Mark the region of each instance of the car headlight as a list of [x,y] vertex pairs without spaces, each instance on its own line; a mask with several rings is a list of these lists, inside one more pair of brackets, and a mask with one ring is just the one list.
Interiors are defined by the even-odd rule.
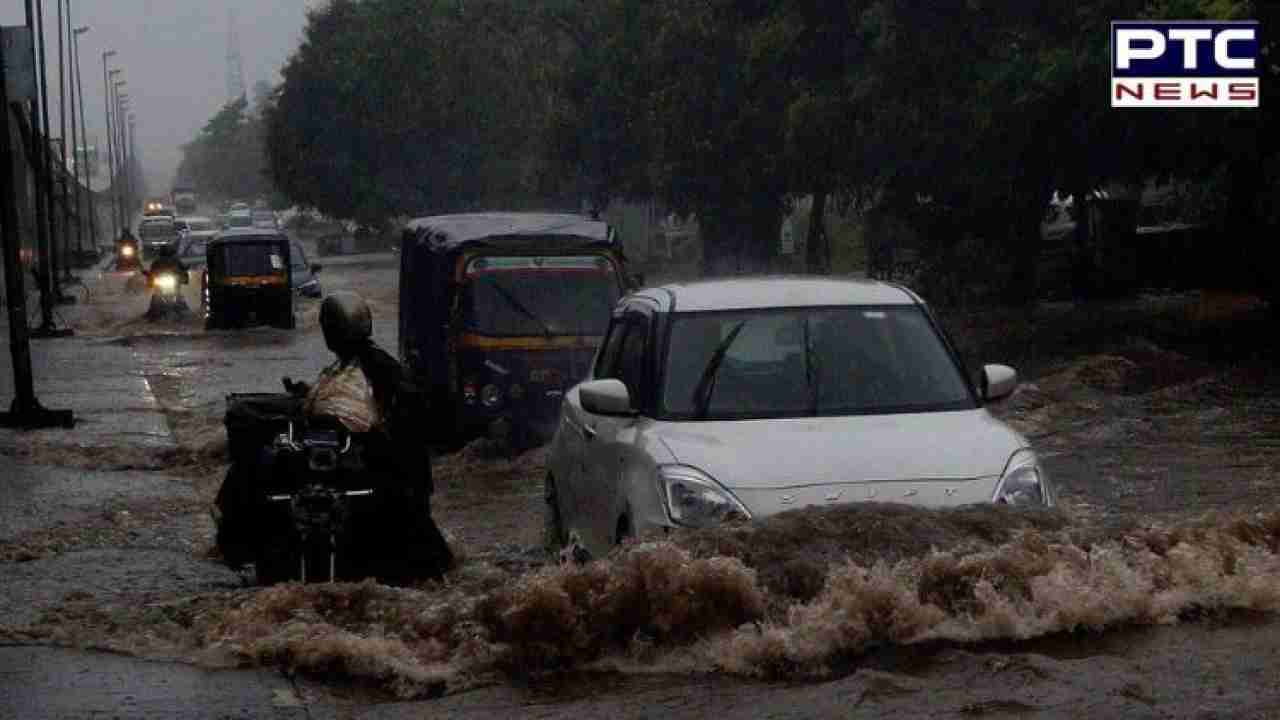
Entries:
[[502,402],[502,390],[496,384],[488,384],[481,390],[481,402],[487,408],[492,409],[498,407]]
[[665,494],[668,513],[672,521],[682,526],[695,527],[713,526],[736,516],[749,519],[751,514],[731,493],[709,476],[695,468],[681,465],[666,465],[659,467],[658,471]]
[[155,288],[165,291],[172,291],[176,289],[177,285],[177,278],[175,275],[166,273],[157,276],[154,281]]
[[1028,449],[1020,449],[1012,455],[997,486],[993,502],[1015,505],[1034,505],[1053,506],[1054,502],[1047,476],[1034,452]]

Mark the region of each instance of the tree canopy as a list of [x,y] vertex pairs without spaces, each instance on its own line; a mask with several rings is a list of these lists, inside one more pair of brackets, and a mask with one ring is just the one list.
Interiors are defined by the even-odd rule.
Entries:
[[[926,198],[945,211],[945,227],[928,240],[942,248],[964,235],[975,237],[1005,263],[1009,283],[1033,289],[1041,216],[1055,188],[1087,200],[1091,189],[1108,183],[1135,184],[1154,176],[1190,179],[1224,196],[1222,218],[1274,226],[1280,163],[1272,103],[1254,111],[1119,111],[1109,107],[1110,21],[1128,18],[1258,18],[1268,49],[1280,22],[1274,4],[1237,0],[1084,0],[1066,5],[1018,0],[786,0],[336,0],[311,14],[302,45],[284,70],[285,81],[266,114],[272,177],[293,200],[338,216],[376,221],[398,214],[571,203],[582,198],[656,197],[699,218],[710,258],[724,269],[761,267],[773,252],[783,211],[799,197],[856,199],[909,210]],[[1261,95],[1271,97],[1278,69],[1267,59]],[[809,256],[813,270],[825,265],[820,251]]]

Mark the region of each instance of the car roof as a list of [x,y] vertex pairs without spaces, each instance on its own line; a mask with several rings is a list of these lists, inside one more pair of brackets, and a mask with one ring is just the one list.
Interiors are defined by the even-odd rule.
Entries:
[[656,304],[660,312],[685,312],[849,305],[911,305],[922,301],[912,291],[900,286],[873,280],[800,276],[756,276],[669,284],[637,291],[628,297],[646,299]]
[[286,240],[290,239],[282,232],[261,228],[248,227],[223,230],[213,237],[212,242],[223,243],[241,241],[260,241],[264,239],[279,240]]
[[472,243],[499,244],[492,241],[501,238],[512,238],[544,236],[561,236],[568,239],[579,238],[591,244],[612,244],[616,242],[614,234],[607,223],[579,215],[563,213],[509,212],[485,212],[421,217],[413,220],[405,226],[406,230],[429,242],[433,249],[450,250]]

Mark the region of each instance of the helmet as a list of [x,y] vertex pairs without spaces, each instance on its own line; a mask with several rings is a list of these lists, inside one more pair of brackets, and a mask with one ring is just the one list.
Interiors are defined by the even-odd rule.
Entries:
[[336,292],[327,296],[321,304],[319,319],[326,343],[330,350],[341,356],[347,354],[367,342],[372,335],[372,315],[369,307],[362,297],[353,292]]

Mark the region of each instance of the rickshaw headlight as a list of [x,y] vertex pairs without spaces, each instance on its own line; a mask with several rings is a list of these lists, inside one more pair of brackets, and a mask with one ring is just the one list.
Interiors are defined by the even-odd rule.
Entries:
[[154,283],[155,287],[163,291],[170,292],[176,289],[178,282],[176,275],[167,273],[156,276]]
[[502,390],[496,384],[488,384],[482,389],[481,396],[481,401],[484,406],[491,409],[498,407],[502,402]]

